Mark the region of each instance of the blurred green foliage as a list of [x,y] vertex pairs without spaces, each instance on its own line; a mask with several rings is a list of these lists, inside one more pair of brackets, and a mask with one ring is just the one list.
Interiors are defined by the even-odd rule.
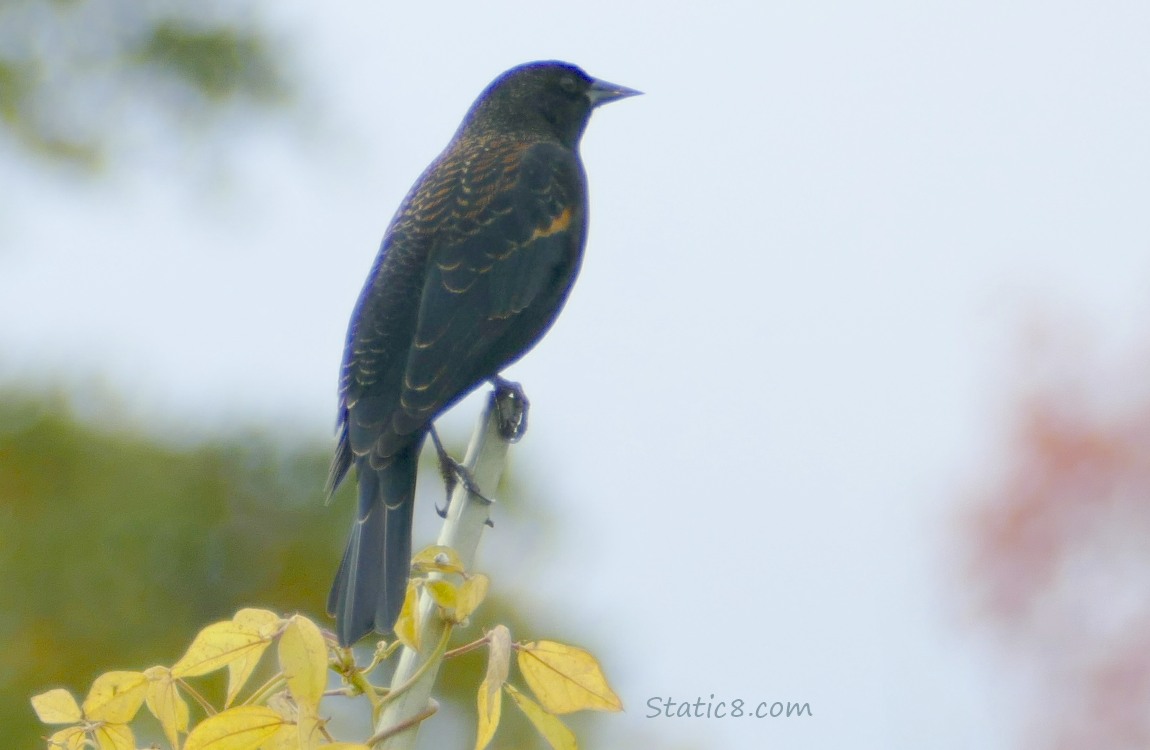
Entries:
[[285,53],[247,3],[200,3],[189,0],[0,0],[0,127],[27,153],[89,168],[101,166],[108,146],[123,137],[125,124],[140,120],[140,114],[157,115],[167,130],[204,124],[233,105],[246,106],[249,112],[271,108],[291,98]]
[[[64,396],[39,396],[12,389],[0,390],[0,686],[0,724],[5,748],[35,747],[48,728],[38,723],[28,701],[33,694],[63,686],[82,698],[94,676],[113,669],[135,670],[176,661],[199,628],[249,605],[284,613],[300,611],[322,624],[329,622],[322,609],[347,531],[352,493],[346,487],[331,508],[321,502],[330,445],[290,448],[258,435],[224,438],[187,446],[169,445],[127,429],[93,425],[75,415]],[[473,652],[445,664],[437,696],[465,731],[475,731],[475,693],[486,668],[484,653]],[[499,597],[500,578],[494,577],[492,594],[470,627],[457,629],[453,647],[481,636],[483,626],[504,622],[518,640],[546,637]],[[515,711],[509,711],[493,747],[543,748],[529,724]],[[516,494],[514,486],[502,486],[500,499]]]
[[197,629],[246,605],[259,605],[283,612],[302,611],[324,622],[322,607],[348,520],[346,513],[329,512],[320,500],[328,450],[289,450],[258,439],[213,441],[185,449],[160,445],[134,434],[104,431],[76,420],[61,400],[38,400],[10,392],[0,393],[0,582],[0,721],[10,748],[29,747],[42,730],[29,711],[28,696],[47,687],[66,686],[82,694],[94,675],[113,668],[136,669],[175,660]]
[[220,100],[241,96],[261,100],[275,100],[283,91],[283,84],[263,41],[257,37],[231,29],[213,29],[202,31],[186,27],[175,21],[164,21],[155,25],[135,51],[135,58],[139,63],[174,76],[185,82],[209,99]]

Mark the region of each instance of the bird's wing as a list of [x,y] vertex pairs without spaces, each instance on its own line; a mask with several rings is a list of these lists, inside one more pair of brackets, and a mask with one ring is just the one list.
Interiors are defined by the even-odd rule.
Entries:
[[455,188],[454,200],[429,258],[414,337],[406,365],[398,409],[392,414],[392,429],[398,436],[421,429],[443,409],[526,351],[552,322],[577,272],[585,231],[585,182],[576,154],[558,145],[511,143],[502,148],[491,148],[470,161]]

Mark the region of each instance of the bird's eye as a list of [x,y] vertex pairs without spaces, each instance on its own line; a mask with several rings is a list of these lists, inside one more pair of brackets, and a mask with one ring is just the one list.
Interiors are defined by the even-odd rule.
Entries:
[[559,85],[562,90],[571,95],[577,91],[577,84],[574,78],[568,74],[559,79]]

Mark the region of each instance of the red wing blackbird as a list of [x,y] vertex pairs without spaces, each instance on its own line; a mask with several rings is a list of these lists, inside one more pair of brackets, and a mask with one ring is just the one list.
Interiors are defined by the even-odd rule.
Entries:
[[538,62],[515,67],[492,82],[474,103],[447,148],[418,179],[393,218],[351,318],[341,370],[337,449],[330,469],[328,495],[336,489],[354,462],[359,488],[358,514],[328,600],[341,643],[350,645],[371,631],[390,632],[404,600],[410,563],[412,511],[418,457],[434,418],[528,351],[550,327],[568,296],[581,262],[587,223],[586,179],[577,146],[595,106],[640,93],[592,78],[575,66],[559,62]]

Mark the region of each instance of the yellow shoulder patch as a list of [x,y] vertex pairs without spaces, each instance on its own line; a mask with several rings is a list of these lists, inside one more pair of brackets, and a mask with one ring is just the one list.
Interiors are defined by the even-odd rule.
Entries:
[[569,229],[573,218],[573,213],[571,207],[565,207],[561,213],[552,220],[550,224],[542,228],[536,228],[527,242],[550,236]]

